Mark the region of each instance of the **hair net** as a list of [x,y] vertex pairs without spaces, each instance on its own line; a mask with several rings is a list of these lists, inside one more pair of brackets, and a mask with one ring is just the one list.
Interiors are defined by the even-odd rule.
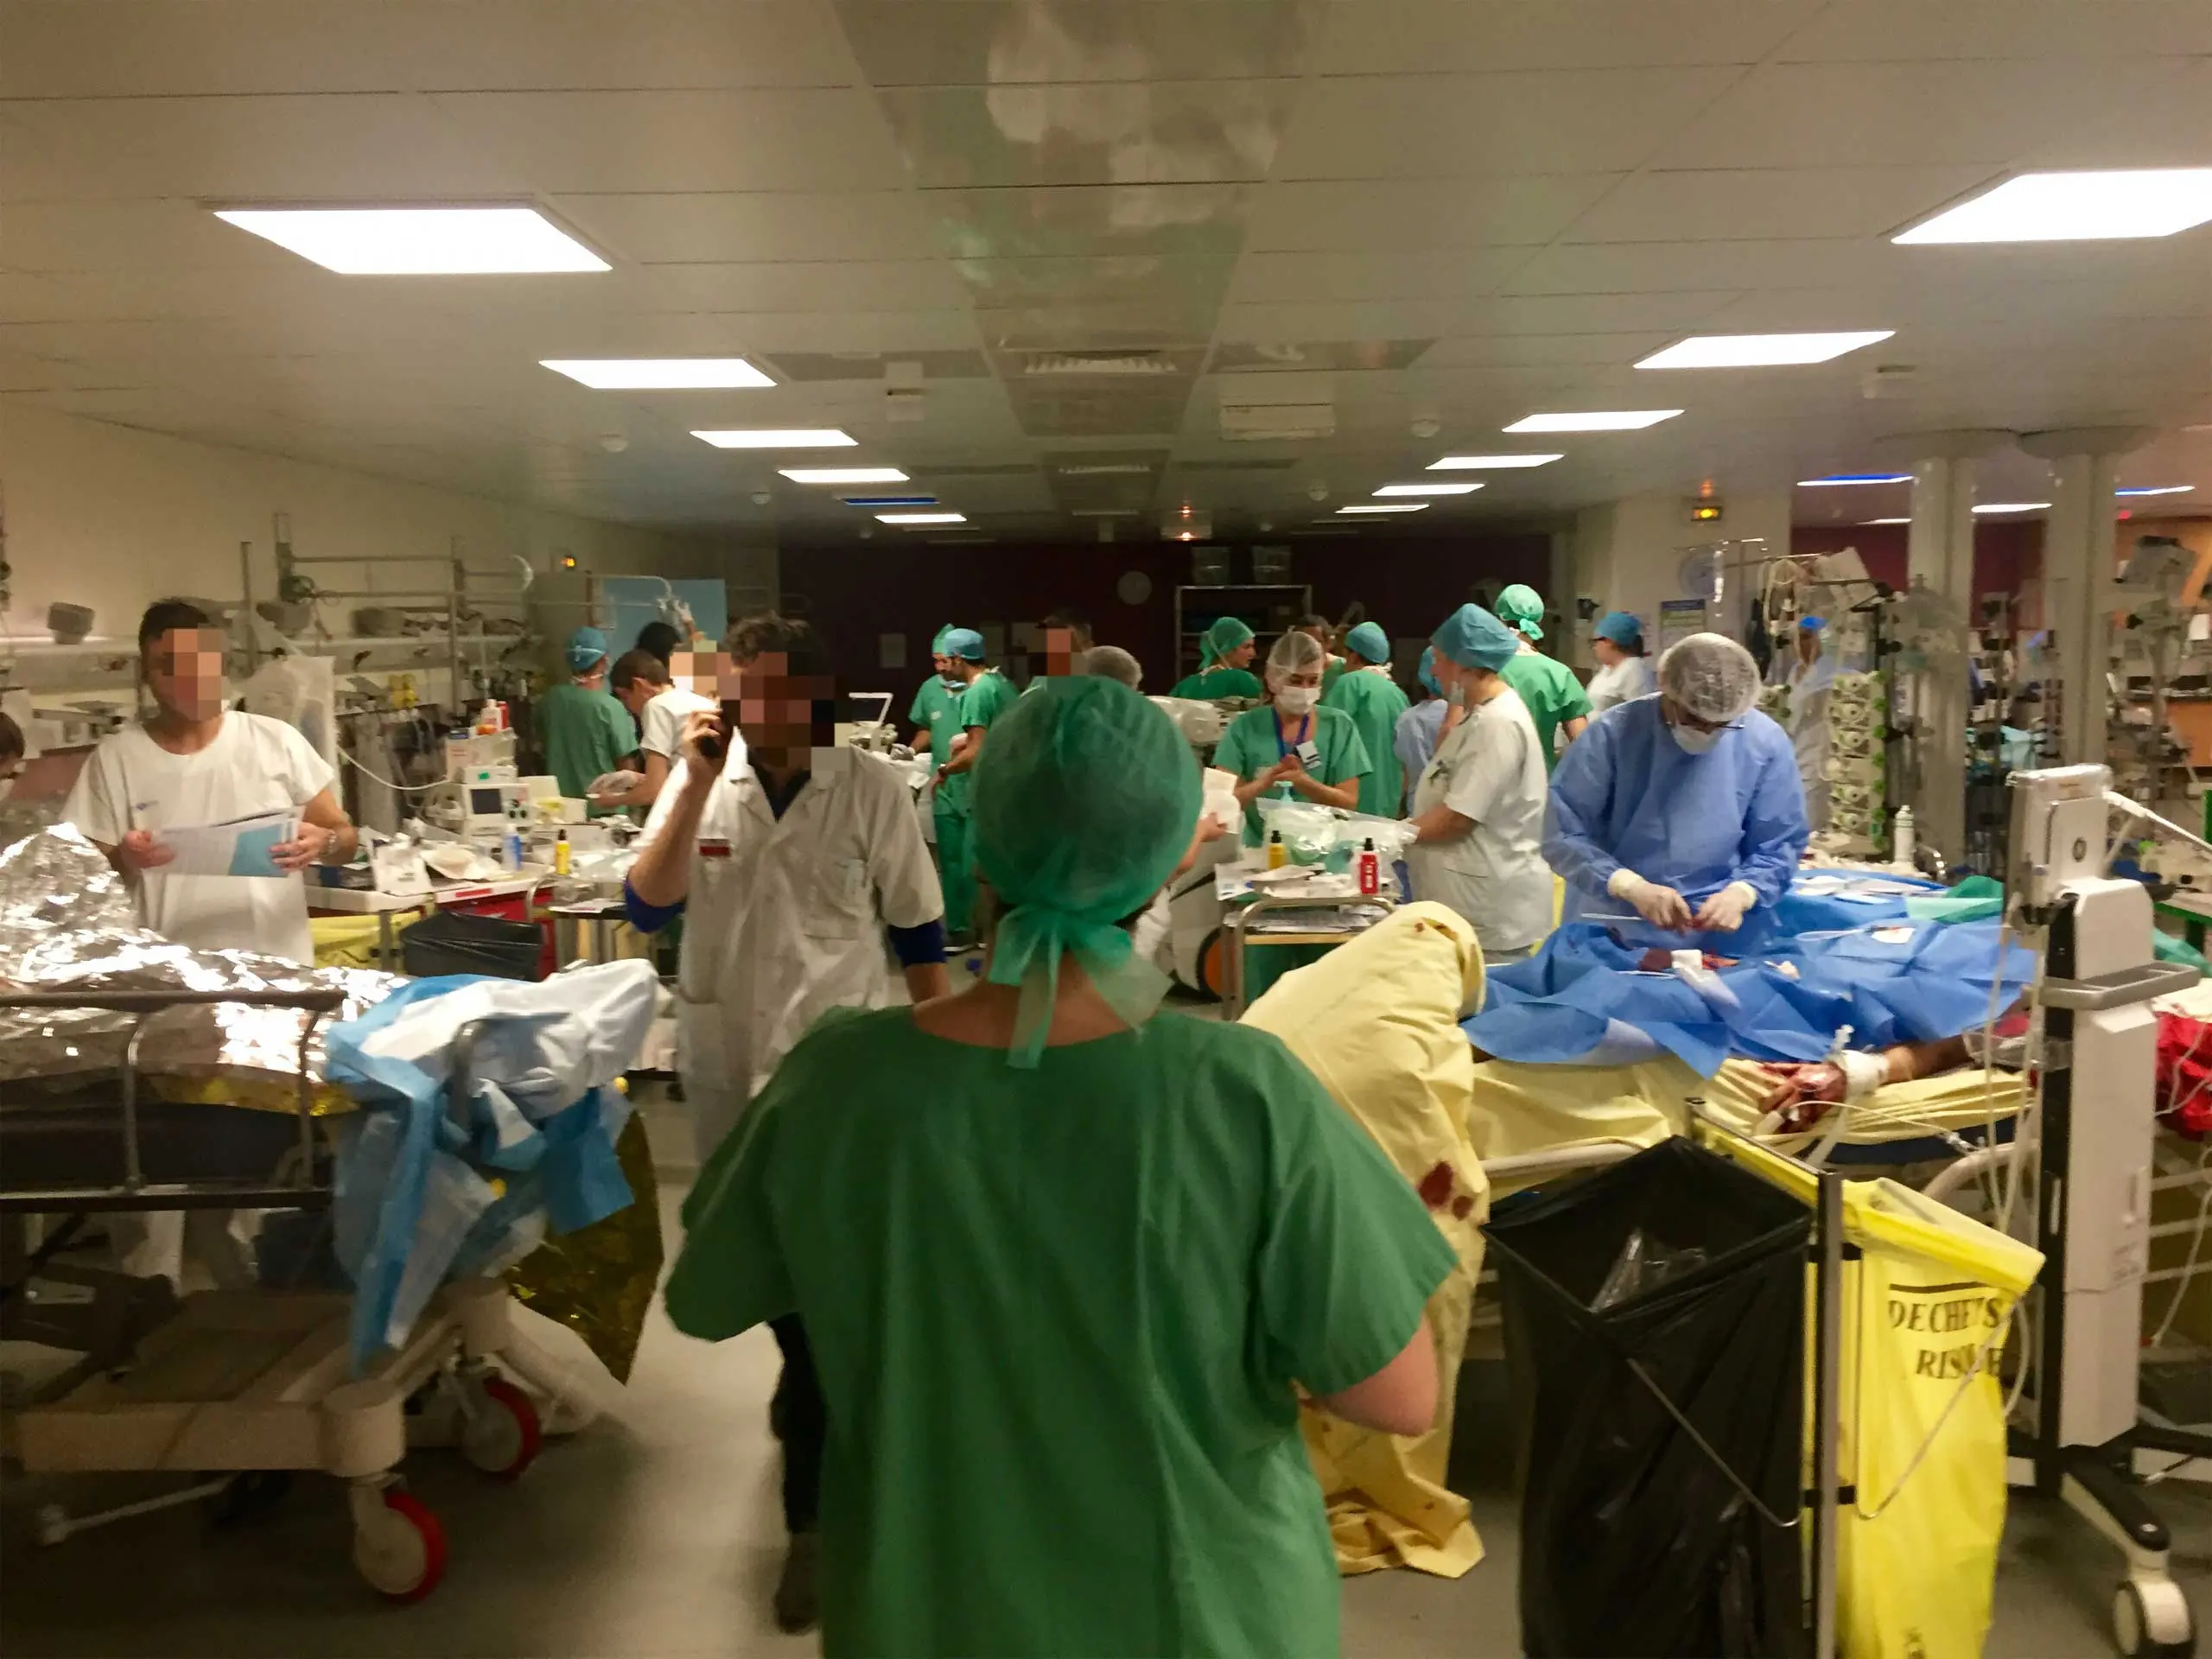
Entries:
[[1083,654],[1079,671],[1084,674],[1115,680],[1135,690],[1141,681],[1141,668],[1137,659],[1124,649],[1110,645],[1097,645]]
[[572,671],[580,673],[587,671],[609,654],[606,635],[596,627],[585,626],[576,629],[571,635],[565,650],[566,659]]
[[974,855],[977,866],[1005,905],[993,946],[988,976],[992,982],[1022,988],[1010,1065],[1033,1068],[1046,1043],[1062,956],[1071,951],[1116,1013],[1134,1027],[1150,1016],[1167,987],[1166,976],[1135,957],[1121,922],[1138,912],[1168,880],[1190,842],[1201,799],[1202,784],[1191,747],[1163,714],[1138,694],[1107,678],[1071,675],[1048,680],[1001,718],[975,771],[971,810]]
[[982,635],[975,630],[964,628],[948,628],[943,636],[944,654],[972,662],[982,662],[986,655]]
[[1543,602],[1540,594],[1528,584],[1516,583],[1506,587],[1498,594],[1495,609],[1498,617],[1532,640],[1542,639],[1543,632],[1540,625],[1543,609]]
[[1497,616],[1475,603],[1464,604],[1433,637],[1433,647],[1438,658],[1463,668],[1481,668],[1495,671],[1511,660],[1521,650],[1521,637],[1504,626]]
[[1388,664],[1392,652],[1388,636],[1377,624],[1370,621],[1360,624],[1349,632],[1344,642],[1347,647],[1372,664]]
[[1808,632],[1817,632],[1824,630],[1827,626],[1824,619],[1816,615],[1808,615],[1800,619],[1797,626],[1802,631]]
[[1254,639],[1254,631],[1240,619],[1224,615],[1211,626],[1203,637],[1202,669],[1221,663],[1232,652]]
[[1322,671],[1327,658],[1321,645],[1311,635],[1294,630],[1278,638],[1267,660],[1267,679],[1270,688],[1279,688],[1281,679],[1292,674]]
[[948,655],[947,645],[950,639],[957,631],[953,625],[947,625],[938,632],[932,641],[931,653],[934,658]]
[[1758,702],[1761,675],[1750,652],[1738,643],[1718,633],[1700,632],[1688,636],[1668,649],[1659,658],[1656,672],[1659,689],[1697,719],[1716,723],[1740,719]]
[[1442,696],[1445,691],[1435,674],[1435,648],[1433,645],[1424,648],[1419,662],[1417,676],[1421,684],[1434,696]]
[[1643,632],[1640,619],[1623,610],[1606,613],[1593,627],[1593,637],[1605,639],[1624,649],[1641,648]]

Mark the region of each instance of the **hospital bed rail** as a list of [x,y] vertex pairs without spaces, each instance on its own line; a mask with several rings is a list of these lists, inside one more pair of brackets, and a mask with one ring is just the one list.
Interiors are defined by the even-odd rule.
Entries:
[[[1224,919],[1224,1019],[1230,1023],[1241,1020],[1248,1007],[1245,951],[1255,943],[1269,947],[1306,945],[1337,947],[1370,930],[1395,908],[1395,901],[1386,894],[1262,894],[1233,910]],[[1262,932],[1254,939],[1253,925],[1259,918],[1274,913],[1302,909],[1336,911],[1355,906],[1377,908],[1382,914],[1354,925],[1281,933]]]

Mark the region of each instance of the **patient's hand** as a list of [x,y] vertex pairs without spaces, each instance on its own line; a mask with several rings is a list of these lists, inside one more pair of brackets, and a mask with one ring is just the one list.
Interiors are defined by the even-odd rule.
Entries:
[[1831,1062],[1802,1064],[1766,1064],[1760,1066],[1770,1083],[1759,1103],[1761,1115],[1782,1113],[1781,1132],[1800,1134],[1813,1128],[1825,1116],[1827,1107],[1843,1099],[1847,1083],[1840,1067]]

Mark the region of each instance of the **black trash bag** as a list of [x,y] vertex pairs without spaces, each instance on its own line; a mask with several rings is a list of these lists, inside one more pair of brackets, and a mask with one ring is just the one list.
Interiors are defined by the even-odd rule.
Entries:
[[[1507,1351],[1524,1471],[1519,1597],[1524,1652],[1541,1659],[1801,1655],[1808,1650],[1801,1574],[1805,1290],[1811,1211],[1735,1163],[1682,1139],[1671,1139],[1585,1182],[1522,1204],[1484,1227],[1501,1278]],[[1592,1310],[1610,1288],[1611,1306]]]
[[401,937],[403,968],[407,976],[419,978],[458,975],[488,976],[529,981],[539,980],[544,936],[538,925],[442,910],[408,928]]

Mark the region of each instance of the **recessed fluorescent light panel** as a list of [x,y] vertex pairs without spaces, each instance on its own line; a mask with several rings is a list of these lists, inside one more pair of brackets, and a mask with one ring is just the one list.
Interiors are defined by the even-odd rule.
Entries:
[[1562,454],[1545,454],[1483,455],[1447,455],[1431,464],[1427,470],[1499,470],[1532,467],[1548,464],[1563,458]]
[[1369,515],[1408,513],[1425,510],[1428,504],[1424,502],[1383,505],[1362,505],[1344,506],[1338,509],[1339,515]]
[[1665,410],[1560,412],[1535,414],[1502,429],[1510,434],[1626,430],[1644,429],[1682,414],[1682,410]]
[[882,495],[879,496],[846,496],[841,498],[842,504],[850,506],[864,508],[926,507],[938,505],[939,499],[932,495]]
[[534,209],[525,207],[218,209],[216,217],[341,275],[495,274],[606,271],[610,265]]
[[1834,487],[1884,485],[1911,482],[1910,474],[1837,474],[1798,480],[1797,487]]
[[1893,330],[1693,336],[1636,363],[1635,367],[1648,370],[1721,368],[1819,364],[1893,336]]
[[2168,236],[2212,220],[2212,168],[2025,173],[1907,230],[1891,239],[1897,244],[1940,244],[2140,238]]
[[964,515],[957,512],[882,512],[875,515],[879,522],[897,525],[925,525],[963,524],[967,522]]
[[854,447],[857,441],[842,430],[825,429],[734,429],[694,430],[691,435],[715,447],[724,448],[772,448],[782,449]]
[[2194,486],[2187,485],[2125,487],[2115,490],[2116,496],[2129,498],[2152,497],[2191,493]]
[[1446,482],[1427,483],[1415,482],[1385,485],[1372,493],[1377,497],[1413,496],[1456,496],[1468,494],[1484,487],[1482,482]]
[[542,365],[596,390],[671,390],[766,388],[775,385],[770,378],[741,357],[715,359],[604,359],[540,360]]
[[796,483],[825,486],[909,482],[908,475],[898,468],[885,467],[855,467],[802,468],[779,469],[782,476]]
[[2047,510],[2052,504],[2046,501],[1977,504],[1971,508],[1974,514],[1993,514],[2024,512]]

